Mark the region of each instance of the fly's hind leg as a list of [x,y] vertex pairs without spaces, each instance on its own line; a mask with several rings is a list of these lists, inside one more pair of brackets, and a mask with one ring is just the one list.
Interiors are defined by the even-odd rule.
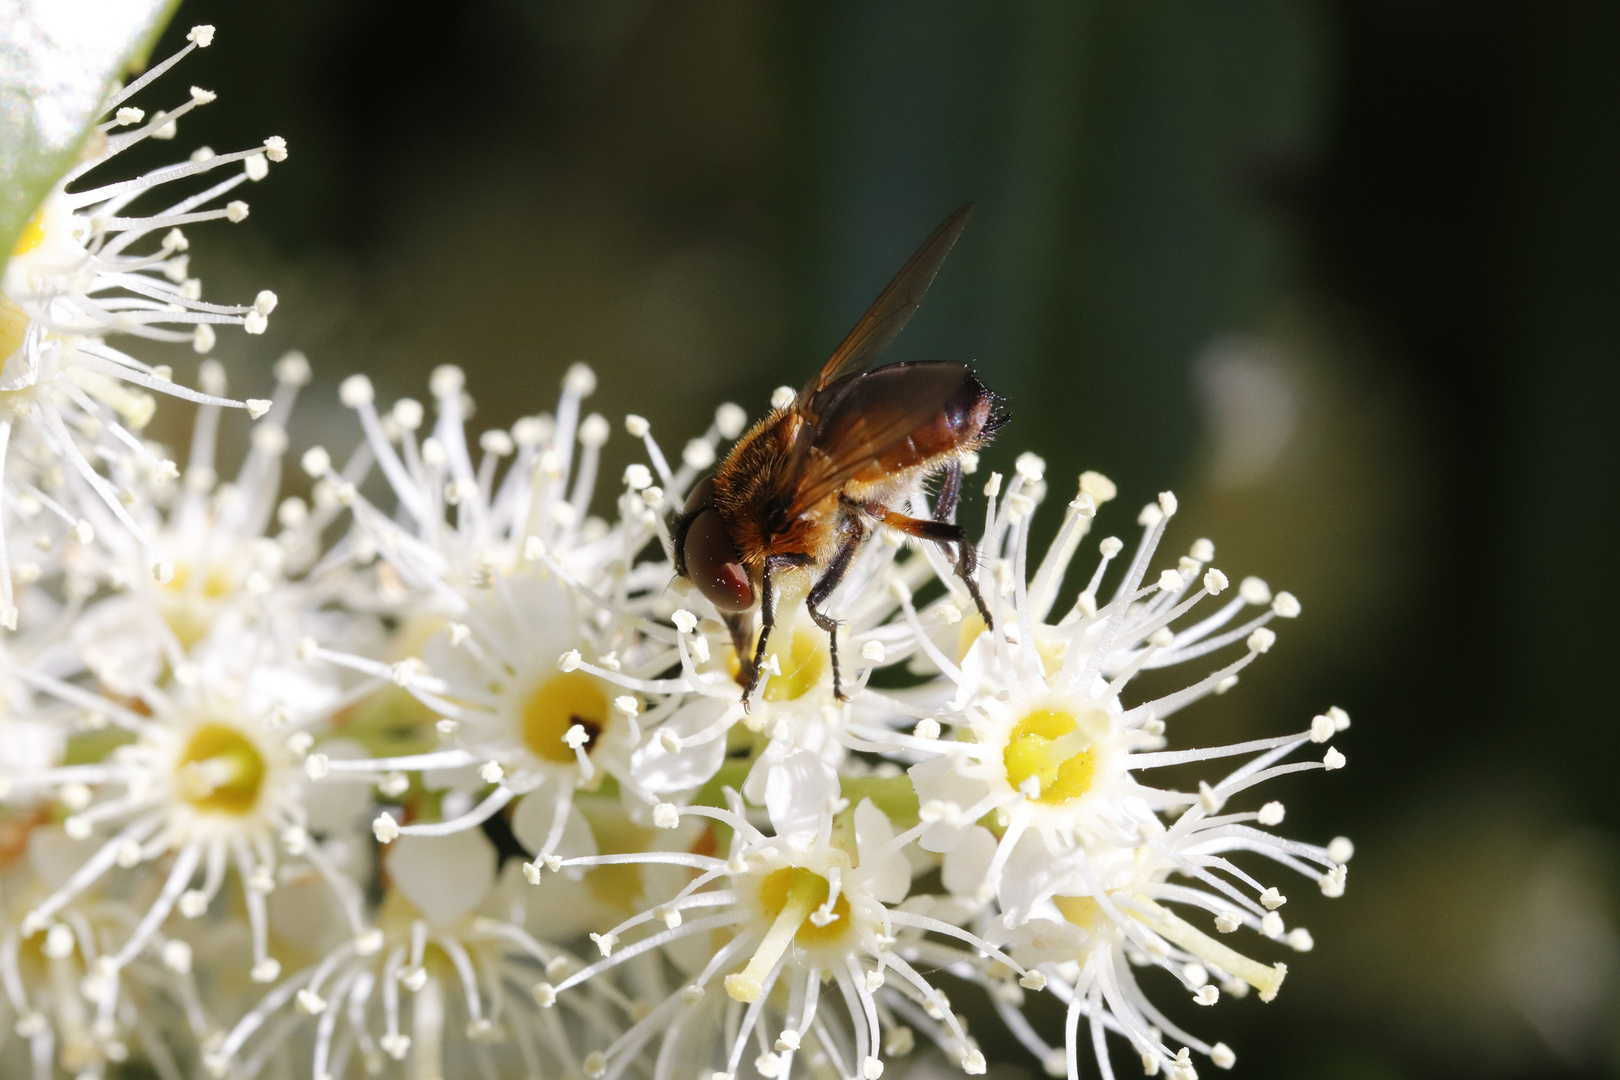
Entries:
[[842,701],[847,699],[842,689],[837,640],[838,621],[818,610],[842,581],[865,535],[865,531],[852,515],[844,518],[844,538],[837,552],[811,590],[806,600],[806,609],[814,623],[828,634],[833,673],[835,698]]
[[[955,565],[956,574],[963,581],[988,629],[994,629],[994,620],[976,582],[977,560],[976,549],[961,526],[950,522],[915,518],[895,512],[878,504],[868,504],[864,509],[887,526],[914,537],[936,543],[942,546],[954,545],[956,554]],[[940,509],[944,509],[943,497]]]

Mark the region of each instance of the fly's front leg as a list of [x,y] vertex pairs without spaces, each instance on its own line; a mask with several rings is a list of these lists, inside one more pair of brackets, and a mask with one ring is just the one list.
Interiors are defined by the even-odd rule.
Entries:
[[776,604],[773,571],[779,567],[794,567],[806,565],[811,561],[808,555],[792,554],[781,554],[768,557],[762,572],[761,605],[761,629],[755,648],[748,678],[742,698],[745,711],[749,711],[751,699],[761,679],[765,653],[775,624]]
[[837,643],[838,621],[819,610],[819,606],[827,600],[844,578],[861,543],[865,537],[865,530],[853,516],[846,516],[844,520],[845,536],[838,550],[822,575],[812,588],[806,602],[808,613],[817,626],[828,633],[834,683],[835,698],[841,701],[848,700],[843,693]]
[[942,546],[954,545],[956,552],[955,568],[957,575],[967,587],[988,629],[994,629],[994,621],[976,583],[977,552],[961,526],[953,523],[909,517],[877,504],[867,504],[866,511],[887,526],[917,538],[936,543]]
[[774,625],[775,609],[775,600],[772,576],[773,563],[768,558],[762,573],[761,604],[761,629],[749,668],[747,681],[743,690],[742,701],[745,712],[751,711],[751,700],[761,678],[764,655]]
[[729,633],[734,651],[739,659],[747,655],[751,638],[753,620],[750,611],[734,614],[725,614],[723,618]]

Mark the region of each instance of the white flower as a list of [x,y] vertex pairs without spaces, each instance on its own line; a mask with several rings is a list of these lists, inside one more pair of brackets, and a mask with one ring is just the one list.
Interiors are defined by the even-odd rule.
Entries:
[[[0,280],[0,382],[6,400],[0,411],[0,458],[8,499],[42,487],[76,518],[82,506],[93,501],[142,543],[149,568],[162,563],[162,553],[124,508],[118,487],[98,467],[103,462],[121,462],[162,475],[172,464],[154,455],[137,437],[155,409],[151,391],[206,404],[244,408],[257,416],[269,403],[236,401],[175,385],[167,368],[151,366],[107,342],[113,334],[192,344],[203,354],[213,349],[216,324],[240,324],[250,333],[261,333],[277,298],[265,290],[250,305],[223,305],[202,301],[200,283],[189,275],[188,240],[179,227],[214,219],[241,220],[247,204],[215,205],[242,182],[263,177],[267,162],[285,158],[285,143],[276,136],[247,151],[216,155],[204,147],[187,160],[131,179],[109,181],[71,192],[81,179],[142,139],[173,137],[175,121],[214,95],[195,88],[183,104],[145,120],[141,110],[117,107],[200,44],[200,36],[111,99],[107,108],[118,112],[92,134],[90,154],[52,190],[20,236]],[[171,195],[175,202],[155,214],[133,211],[135,200],[188,178],[239,162],[241,170],[200,192]],[[0,564],[0,623],[15,623],[9,571]]]
[[149,1032],[154,1018],[180,1011],[206,1029],[211,1011],[202,1000],[192,970],[193,950],[186,941],[155,934],[128,966],[128,978],[110,969],[107,962],[141,918],[139,909],[96,888],[72,902],[51,925],[25,937],[15,921],[29,905],[65,882],[80,863],[87,843],[68,838],[59,827],[39,827],[28,836],[27,857],[5,874],[10,918],[0,930],[0,972],[4,975],[0,1006],[9,1007],[8,1026],[25,1041],[31,1058],[48,1069],[53,1060],[66,1074],[93,1075],[128,1059],[144,1025]]
[[[464,424],[465,398],[460,370],[440,367],[431,378],[438,416],[430,436],[417,441],[425,410],[412,400],[396,402],[385,417],[377,411],[370,382],[358,376],[345,381],[340,396],[359,416],[369,450],[399,500],[402,515],[389,515],[353,490],[360,473],[337,474],[324,453],[305,460],[324,484],[345,486],[358,532],[411,602],[412,620],[447,619],[415,660],[393,667],[391,677],[437,715],[446,747],[429,755],[337,763],[339,772],[429,770],[429,784],[454,787],[453,814],[401,827],[403,835],[438,835],[478,825],[517,797],[546,804],[552,828],[540,839],[537,858],[555,854],[568,825],[567,809],[576,791],[593,789],[610,778],[641,820],[668,796],[692,791],[712,778],[724,756],[726,731],[743,714],[729,676],[659,677],[687,653],[677,633],[654,619],[669,616],[669,563],[635,559],[650,543],[666,544],[661,498],[689,486],[696,473],[690,462],[672,475],[650,434],[637,425],[653,466],[628,470],[615,523],[587,516],[608,425],[599,415],[580,417],[582,399],[594,389],[594,374],[577,364],[566,375],[555,416],[532,417],[478,439],[485,456],[474,469]],[[719,410],[715,423],[698,443],[709,447],[738,429],[733,406]],[[498,763],[501,779],[473,805],[462,799],[481,790],[472,768]],[[382,672],[377,662],[333,648],[319,655],[369,673]]]
[[[656,1036],[685,1055],[713,1055],[710,1066],[718,1073],[735,1074],[757,1027],[774,1048],[760,1070],[770,1076],[789,1076],[795,1054],[809,1039],[818,1042],[820,1054],[839,1052],[824,1036],[828,1019],[819,1011],[824,981],[840,989],[853,1059],[838,1063],[840,1075],[880,1075],[883,1049],[901,1026],[898,1016],[913,1017],[970,1072],[983,1072],[983,1060],[945,998],[913,962],[923,960],[927,968],[962,961],[982,950],[1016,969],[1012,959],[971,933],[901,906],[911,885],[909,864],[898,854],[913,835],[896,835],[888,819],[869,799],[852,808],[840,797],[838,777],[826,763],[802,750],[771,768],[765,794],[773,834],[762,834],[749,823],[734,792],[731,809],[689,808],[684,814],[709,817],[735,830],[729,859],[681,852],[575,857],[562,867],[629,862],[689,867],[697,873],[682,888],[605,933],[593,935],[602,957],[564,980],[547,983],[544,996],[556,1001],[657,947],[688,975],[684,985],[638,1020],[602,1056],[606,1069],[619,1069]],[[747,1007],[728,1038],[717,1011],[732,1002]],[[928,931],[958,938],[973,950],[949,950],[921,938]],[[657,921],[665,927],[645,937],[635,932]],[[704,943],[722,933],[728,940],[716,950]],[[785,984],[786,994],[772,994],[778,983]]]
[[[337,647],[318,650],[320,658],[396,682],[437,715],[445,747],[421,755],[333,762],[335,775],[427,770],[431,786],[452,788],[444,818],[399,827],[402,835],[442,835],[477,826],[519,796],[544,802],[556,812],[541,854],[555,854],[576,789],[594,789],[611,776],[628,798],[639,791],[645,813],[658,800],[637,786],[630,762],[647,729],[668,720],[680,701],[646,710],[601,677],[642,693],[671,689],[655,676],[673,660],[672,633],[654,626],[643,613],[664,583],[655,567],[631,567],[633,556],[654,538],[657,519],[640,492],[628,491],[620,499],[621,518],[612,525],[587,515],[607,426],[600,416],[579,417],[581,400],[595,385],[589,369],[577,364],[567,375],[555,417],[532,417],[478,439],[485,453],[475,469],[468,450],[463,384],[460,369],[441,367],[431,379],[438,415],[430,436],[417,440],[424,409],[413,401],[396,402],[385,419],[376,411],[370,382],[357,375],[344,382],[340,396],[359,416],[369,451],[400,502],[399,516],[375,507],[354,490],[360,472],[336,473],[324,453],[304,459],[327,487],[343,486],[357,524],[346,549],[364,545],[395,584],[395,606],[429,639],[419,655],[389,666]],[[494,785],[474,806],[464,797]]]
[[[330,571],[292,582],[307,570],[320,552],[320,533],[335,515],[333,509],[310,511],[300,498],[278,503],[286,423],[299,387],[309,379],[308,364],[294,352],[277,364],[278,392],[268,414],[255,428],[248,453],[233,481],[220,481],[214,468],[219,407],[201,407],[180,484],[155,486],[116,467],[112,477],[133,495],[127,511],[166,555],[164,581],[146,572],[144,547],[126,532],[115,528],[96,504],[87,506],[89,527],[99,543],[72,546],[62,568],[82,594],[104,584],[120,593],[92,605],[73,631],[80,652],[104,684],[116,689],[125,684],[117,668],[131,664],[155,674],[162,662],[160,640],[147,628],[130,624],[155,609],[183,649],[206,637],[225,618],[253,620],[272,607],[294,622],[329,599],[338,584]],[[217,362],[204,361],[202,384],[224,392],[224,374]]]
[[[1328,761],[1277,764],[1289,754],[1336,731],[1331,720],[1296,734],[1209,749],[1164,751],[1164,719],[1196,699],[1229,686],[1275,636],[1262,624],[1299,613],[1298,602],[1252,579],[1216,613],[1196,621],[1190,613],[1206,596],[1226,589],[1225,575],[1206,568],[1214,547],[1202,540],[1172,568],[1148,572],[1175,500],[1167,493],[1140,514],[1145,535],[1109,601],[1096,599],[1107,568],[1124,547],[1112,538],[1101,544],[1102,561],[1067,615],[1048,623],[1057,590],[1095,503],[1084,489],[1032,581],[1024,583],[1029,513],[1009,513],[1027,479],[1022,470],[1009,486],[1000,516],[992,509],[984,549],[1013,575],[991,592],[998,629],[978,632],[957,664],[933,635],[928,655],[951,683],[932,724],[954,727],[956,740],[892,737],[897,747],[927,756],[910,770],[923,811],[922,848],[944,853],[945,882],[973,900],[997,900],[996,936],[1048,973],[1069,1002],[1067,1069],[1075,1077],[1077,1017],[1089,1015],[1099,1048],[1104,1030],[1123,1033],[1153,1070],[1186,1068],[1163,1039],[1166,1032],[1204,1055],[1215,1050],[1170,1024],[1136,990],[1131,963],[1152,963],[1170,970],[1201,1004],[1213,1004],[1219,993],[1206,979],[1213,971],[1229,990],[1246,982],[1270,1000],[1287,968],[1257,963],[1191,926],[1168,905],[1194,905],[1217,915],[1220,930],[1248,925],[1273,938],[1282,937],[1281,897],[1228,860],[1231,851],[1265,855],[1320,882],[1324,892],[1342,890],[1343,868],[1325,848],[1280,839],[1248,823],[1280,823],[1280,804],[1229,814],[1225,804],[1257,784],[1283,773],[1328,767]],[[1136,671],[1194,660],[1242,641],[1248,646],[1239,657],[1181,690],[1131,706],[1121,698]],[[1154,787],[1137,775],[1146,770],[1238,755],[1251,759],[1216,783],[1188,793]],[[1044,1060],[1052,1052],[1032,1031],[1013,1025]],[[1265,605],[1263,615],[1226,630],[1246,606]],[[1000,835],[976,823],[991,814]],[[907,605],[906,616],[922,629],[923,619]]]
[[602,1003],[589,993],[567,1007],[568,1019],[542,1008],[530,995],[509,992],[543,977],[559,978],[581,966],[568,952],[538,939],[525,928],[523,885],[514,863],[498,878],[494,849],[475,830],[436,840],[405,836],[390,849],[387,861],[392,888],[382,901],[377,927],[332,947],[317,963],[280,983],[204,1057],[211,1075],[231,1076],[233,1063],[272,1051],[291,1034],[288,1025],[271,1023],[279,1013],[309,1016],[314,1032],[308,1075],[344,1075],[342,1059],[357,1048],[368,1071],[380,1071],[389,1059],[405,1063],[414,1075],[445,1075],[446,1064],[500,1041],[517,1044],[532,1067],[576,1076],[582,1071],[580,1042],[609,1041],[618,1033]]
[[[311,820],[303,798],[304,774],[299,758],[313,740],[307,728],[322,723],[346,702],[341,687],[329,680],[313,679],[285,657],[277,658],[273,635],[264,628],[216,633],[192,650],[168,655],[177,677],[161,686],[128,670],[129,685],[115,698],[54,676],[48,663],[9,663],[6,675],[31,694],[13,696],[9,707],[22,714],[61,715],[72,709],[122,737],[102,742],[113,749],[94,763],[65,765],[4,778],[13,791],[43,795],[54,791],[68,813],[63,826],[70,839],[95,841],[75,873],[29,909],[21,922],[25,936],[53,924],[76,898],[107,876],[125,872],[150,875],[149,864],[160,865],[161,888],[147,898],[145,912],[103,964],[110,978],[146,950],[173,911],[192,918],[210,907],[233,868],[242,883],[252,940],[252,965],[257,972],[268,963],[264,896],[277,886],[278,849],[318,872],[337,896],[357,933],[367,923],[360,888],[308,836]],[[161,628],[159,616],[151,612],[148,623]]]

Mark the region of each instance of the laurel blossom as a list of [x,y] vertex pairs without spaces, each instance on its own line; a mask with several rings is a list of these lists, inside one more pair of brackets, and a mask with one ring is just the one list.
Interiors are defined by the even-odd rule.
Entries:
[[[1167,557],[1162,540],[1179,504],[1165,492],[1136,514],[1137,540],[1090,537],[1118,492],[1101,473],[1084,473],[1046,552],[1029,551],[1034,520],[1052,491],[1039,456],[984,478],[983,526],[972,525],[988,621],[940,550],[879,526],[822,608],[838,623],[838,653],[797,594],[781,599],[756,695],[742,702],[754,634],[673,574],[670,516],[746,428],[747,411],[730,402],[672,454],[639,415],[622,419],[635,461],[610,484],[601,467],[615,424],[586,408],[598,380],[583,363],[564,372],[559,393],[507,428],[477,429],[462,368],[436,368],[427,399],[386,402],[365,375],[344,379],[338,397],[354,418],[284,467],[289,413],[312,372],[301,353],[281,359],[269,399],[231,399],[224,364],[206,358],[193,391],[116,342],[189,342],[206,357],[222,324],[262,333],[275,296],[236,306],[202,301],[182,227],[247,214],[234,194],[287,155],[284,142],[191,158],[132,179],[89,181],[136,141],[168,138],[208,91],[151,116],[127,102],[213,35],[198,26],[181,52],[113,97],[86,159],[47,199],[19,242],[0,289],[0,625],[0,1013],[20,1038],[0,1046],[0,1073],[97,1075],[136,1059],[160,1076],[371,1075],[393,1066],[427,1077],[470,1059],[488,1076],[691,1077],[882,1076],[887,1064],[927,1044],[972,1075],[989,1065],[967,1021],[996,1017],[1048,1072],[1078,1080],[1086,1056],[1109,1078],[1117,1058],[1192,1080],[1199,1061],[1232,1068],[1234,1049],[1166,1016],[1148,995],[1176,985],[1199,1006],[1250,993],[1270,1002],[1313,935],[1287,918],[1278,870],[1341,896],[1353,845],[1283,837],[1284,805],[1261,794],[1276,776],[1341,769],[1342,709],[1237,744],[1201,746],[1180,730],[1181,711],[1232,689],[1303,607],[1293,595],[1219,569],[1209,539]],[[143,438],[158,392],[197,404],[189,448],[179,456]],[[224,480],[216,442],[247,412],[242,465]],[[225,178],[142,213],[131,204],[207,173]],[[894,509],[931,518],[931,494],[918,485]],[[1037,994],[1056,997],[1062,1022],[1032,1021]]]

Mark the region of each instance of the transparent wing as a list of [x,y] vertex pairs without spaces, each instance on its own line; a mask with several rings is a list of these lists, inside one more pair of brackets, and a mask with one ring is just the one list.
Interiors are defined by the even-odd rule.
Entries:
[[969,202],[951,214],[917,250],[873,303],[834,352],[821,370],[799,394],[797,404],[801,407],[808,406],[819,392],[844,375],[864,367],[887,347],[901,331],[915,312],[965,225],[974,205]]

